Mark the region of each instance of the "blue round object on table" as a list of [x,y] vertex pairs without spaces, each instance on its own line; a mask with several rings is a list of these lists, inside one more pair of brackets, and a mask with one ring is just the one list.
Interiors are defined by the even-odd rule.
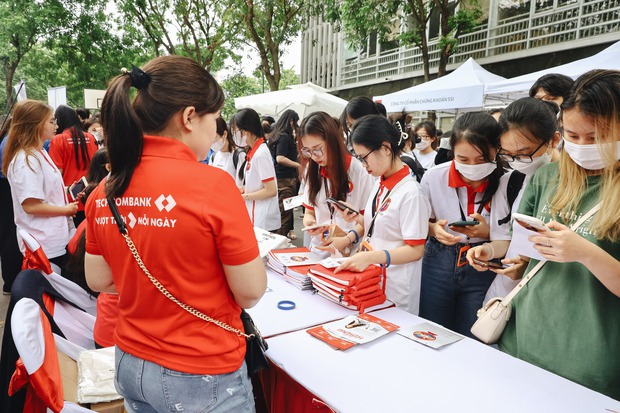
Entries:
[[295,302],[287,300],[283,300],[278,303],[277,307],[282,310],[293,310],[296,306]]

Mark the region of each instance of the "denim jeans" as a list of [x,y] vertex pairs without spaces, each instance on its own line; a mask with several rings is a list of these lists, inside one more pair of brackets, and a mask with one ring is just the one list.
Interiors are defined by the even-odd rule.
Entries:
[[116,361],[115,384],[118,393],[125,398],[125,408],[128,413],[180,412],[189,413],[215,412],[219,413],[230,412],[255,412],[252,385],[247,373],[245,361],[239,370],[231,373],[211,376],[191,374],[170,370],[159,365],[136,357],[116,347],[115,357]]
[[[470,331],[471,327],[477,318],[476,311],[482,307],[485,295],[494,279],[496,274],[490,271],[479,272],[468,264],[457,268],[458,253],[463,244],[451,246],[444,245],[431,236],[426,243],[422,267],[421,295],[420,304],[420,316],[468,337],[475,338]],[[475,246],[480,244],[470,244]]]

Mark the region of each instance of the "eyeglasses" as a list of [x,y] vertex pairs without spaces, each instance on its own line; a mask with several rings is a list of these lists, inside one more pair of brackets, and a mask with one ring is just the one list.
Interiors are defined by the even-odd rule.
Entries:
[[311,158],[313,156],[319,158],[323,156],[323,154],[324,156],[323,147],[315,149],[303,148],[301,150],[302,157],[303,156],[307,158]]
[[543,142],[531,153],[527,155],[526,154],[518,155],[512,155],[501,152],[502,149],[500,147],[500,151],[498,154],[499,157],[508,162],[515,161],[523,163],[532,163],[533,160],[532,156],[542,147],[547,144],[547,142]]
[[416,138],[423,140],[428,141],[432,140],[432,137],[427,135],[422,135],[416,134]]
[[376,151],[378,149],[373,149],[365,155],[364,156],[360,156],[356,154],[353,155],[365,166],[368,166],[368,163],[366,159],[369,155]]

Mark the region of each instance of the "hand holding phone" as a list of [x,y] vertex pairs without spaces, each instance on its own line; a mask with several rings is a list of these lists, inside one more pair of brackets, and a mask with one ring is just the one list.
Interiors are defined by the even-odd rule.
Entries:
[[481,223],[477,220],[468,220],[464,221],[456,221],[448,224],[448,226],[460,227],[464,227],[469,226],[479,225]]
[[503,269],[507,268],[507,266],[491,261],[484,261],[477,259],[473,258],[473,262],[477,265],[484,267],[496,269]]
[[358,215],[360,211],[357,211],[344,203],[343,202],[330,197],[325,201],[342,211],[346,211],[347,210],[354,214]]
[[68,188],[68,192],[72,199],[72,201],[76,201],[78,198],[79,194],[83,192],[86,188],[88,184],[84,176],[81,179],[74,183]]
[[513,213],[512,216],[513,220],[518,223],[525,228],[529,230],[541,233],[544,233],[550,230],[540,219],[522,214],[517,213]]

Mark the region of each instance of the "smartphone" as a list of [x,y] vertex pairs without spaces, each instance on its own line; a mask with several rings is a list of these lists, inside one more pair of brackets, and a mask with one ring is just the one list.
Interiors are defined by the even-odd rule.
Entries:
[[496,269],[503,269],[508,267],[504,265],[496,262],[490,261],[482,261],[477,259],[473,259],[474,263],[480,266],[485,267]]
[[302,231],[307,231],[316,229],[324,227],[328,227],[332,225],[329,223],[326,223],[322,224],[316,224],[301,228]]
[[69,193],[71,196],[73,201],[77,200],[80,193],[84,191],[88,184],[84,176],[82,178],[73,184],[69,187]]
[[330,197],[325,200],[332,205],[336,205],[338,209],[343,210],[343,211],[348,210],[355,214],[359,214],[359,212],[343,203],[343,202]]
[[541,233],[549,231],[549,228],[540,219],[522,214],[517,213],[513,213],[512,216],[513,220],[517,222],[526,229]]
[[479,225],[480,222],[477,220],[471,220],[467,221],[456,221],[452,223],[449,223],[448,226],[463,227],[468,226]]

